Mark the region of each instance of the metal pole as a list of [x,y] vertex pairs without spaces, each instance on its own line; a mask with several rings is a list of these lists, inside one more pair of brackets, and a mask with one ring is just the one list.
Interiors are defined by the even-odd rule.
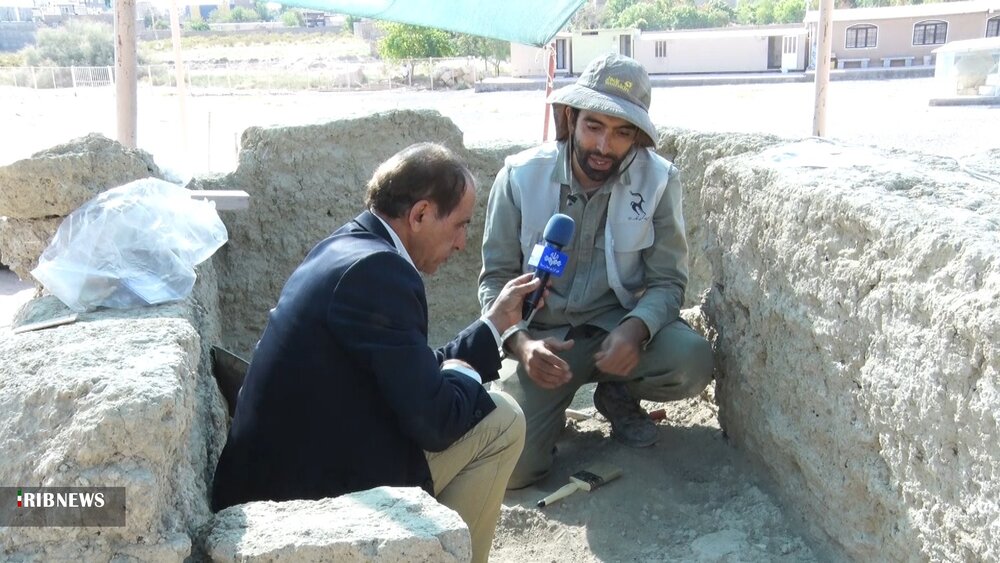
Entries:
[[826,134],[826,109],[827,89],[829,81],[831,62],[832,32],[832,14],[834,7],[834,0],[820,0],[819,22],[817,28],[818,39],[817,43],[818,48],[815,77],[815,102],[812,135],[823,138]]
[[[546,48],[548,60],[547,69],[545,98],[547,101],[554,87],[554,76],[556,60],[555,51],[555,43],[551,42]],[[549,137],[549,125],[552,108],[546,101],[545,105],[543,131],[543,142],[548,141]]]
[[115,51],[116,72],[115,77],[117,116],[117,140],[128,148],[136,148],[137,142],[137,89],[136,74],[137,70],[136,35],[135,23],[136,17],[136,0],[116,0],[114,17],[116,34]]

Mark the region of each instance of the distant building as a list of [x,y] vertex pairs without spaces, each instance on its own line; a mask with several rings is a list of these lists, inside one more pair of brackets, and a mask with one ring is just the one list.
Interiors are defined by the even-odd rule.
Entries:
[[643,33],[636,42],[635,57],[642,62],[650,73],[721,73],[779,71],[801,71],[805,69],[807,60],[807,30],[801,25],[777,25],[740,28],[736,27],[698,30],[685,30]]
[[[633,29],[605,29],[559,33],[554,40],[557,61],[556,74],[579,74],[590,61],[606,52],[616,52],[637,58],[652,74],[730,72],[799,71],[815,67],[818,18],[818,11],[808,11],[803,24],[644,32]],[[935,48],[952,41],[1000,36],[1000,0],[966,0],[905,6],[833,10],[832,55],[838,68],[920,66],[933,65]],[[512,43],[511,68],[515,76],[544,76],[546,72],[544,50]]]
[[0,22],[30,22],[34,21],[33,15],[34,5],[33,0],[0,0]]
[[[610,29],[562,32],[554,39],[556,54],[556,74],[579,74],[589,62],[607,52],[619,53],[640,60],[651,74],[758,72],[772,70],[804,70],[807,59],[807,31],[803,25],[780,25],[776,26],[738,27],[710,29],[643,32],[637,29]],[[511,56],[511,70],[516,77],[544,76],[546,72],[544,50],[512,43]]]
[[[832,56],[837,60],[837,68],[933,65],[934,49],[952,41],[1000,36],[1000,3],[995,0],[973,0],[888,7],[833,10]],[[811,46],[810,68],[814,68],[819,11],[808,11],[804,20],[809,30]]]

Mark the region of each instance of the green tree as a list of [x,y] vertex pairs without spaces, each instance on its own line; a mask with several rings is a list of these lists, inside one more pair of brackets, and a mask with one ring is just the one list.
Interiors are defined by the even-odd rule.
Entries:
[[285,27],[302,27],[304,24],[304,19],[299,11],[295,10],[288,10],[281,14],[281,21]]
[[261,21],[260,16],[256,10],[252,10],[248,8],[239,6],[229,11],[227,21],[231,23],[240,23]]
[[741,2],[737,9],[737,20],[740,24],[751,25],[761,25],[770,24],[775,22],[774,10],[775,8],[773,0],[750,0]]
[[45,28],[38,31],[35,47],[24,50],[25,62],[31,66],[109,66],[114,64],[114,50],[113,31],[110,25],[98,23],[72,21],[66,25],[56,28]]
[[669,10],[667,19],[669,28],[674,29],[694,29],[711,27],[711,24],[707,23],[707,18],[700,12],[696,6],[689,4],[684,4],[675,7]]
[[499,76],[501,63],[509,59],[510,55],[510,42],[473,35],[457,33],[453,37],[454,54],[461,56],[474,56],[483,59],[488,72],[489,65],[493,66],[495,75]]
[[614,20],[623,12],[630,7],[643,2],[645,0],[607,0],[605,4],[605,10],[607,11],[609,19]]
[[595,29],[606,27],[607,12],[605,5],[597,6],[597,0],[589,0],[586,5],[582,7],[574,14],[569,23],[568,28],[571,31]]
[[386,34],[379,42],[378,47],[379,54],[384,58],[390,60],[396,60],[410,58],[448,57],[455,53],[450,33],[437,29],[396,23],[384,23]]
[[664,3],[658,1],[632,4],[618,14],[613,23],[613,27],[624,28],[636,28],[646,31],[667,29],[669,25],[668,17],[669,9]]
[[805,6],[801,0],[777,0],[777,4],[774,7],[773,15],[776,23],[799,23],[803,22],[805,15]]
[[[656,5],[657,0],[608,0],[604,4],[604,18],[601,23],[601,27],[618,27],[619,20],[629,9],[642,4],[649,4]],[[648,25],[648,20],[645,25]]]
[[258,17],[257,21],[261,21],[268,22],[273,21],[273,17],[270,11],[267,6],[268,2],[267,0],[255,0],[254,9]]
[[721,0],[712,0],[699,7],[705,14],[708,21],[712,23],[712,27],[725,27],[736,21],[736,11],[727,3]]

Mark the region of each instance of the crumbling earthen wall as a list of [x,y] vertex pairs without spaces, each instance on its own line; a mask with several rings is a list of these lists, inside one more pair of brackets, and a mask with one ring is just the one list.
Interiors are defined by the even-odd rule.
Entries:
[[717,333],[720,417],[731,438],[773,476],[788,504],[802,514],[816,536],[824,536],[852,560],[994,560],[1000,557],[1000,432],[997,428],[1000,301],[1000,185],[971,159],[963,164],[936,156],[844,146],[814,139],[780,144],[767,149],[719,159],[706,167],[700,196],[705,247],[714,282],[704,307]]

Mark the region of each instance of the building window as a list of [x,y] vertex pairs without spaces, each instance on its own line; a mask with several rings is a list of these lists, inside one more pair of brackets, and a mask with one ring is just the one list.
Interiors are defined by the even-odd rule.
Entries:
[[877,27],[873,25],[863,24],[847,27],[846,34],[845,48],[849,49],[866,48],[873,48],[877,46]]
[[1000,37],[1000,16],[995,17],[991,18],[987,21],[986,37]]
[[943,21],[926,21],[914,24],[913,45],[933,45],[944,44],[946,41],[948,23]]
[[655,41],[655,58],[665,58],[667,55],[667,41]]

